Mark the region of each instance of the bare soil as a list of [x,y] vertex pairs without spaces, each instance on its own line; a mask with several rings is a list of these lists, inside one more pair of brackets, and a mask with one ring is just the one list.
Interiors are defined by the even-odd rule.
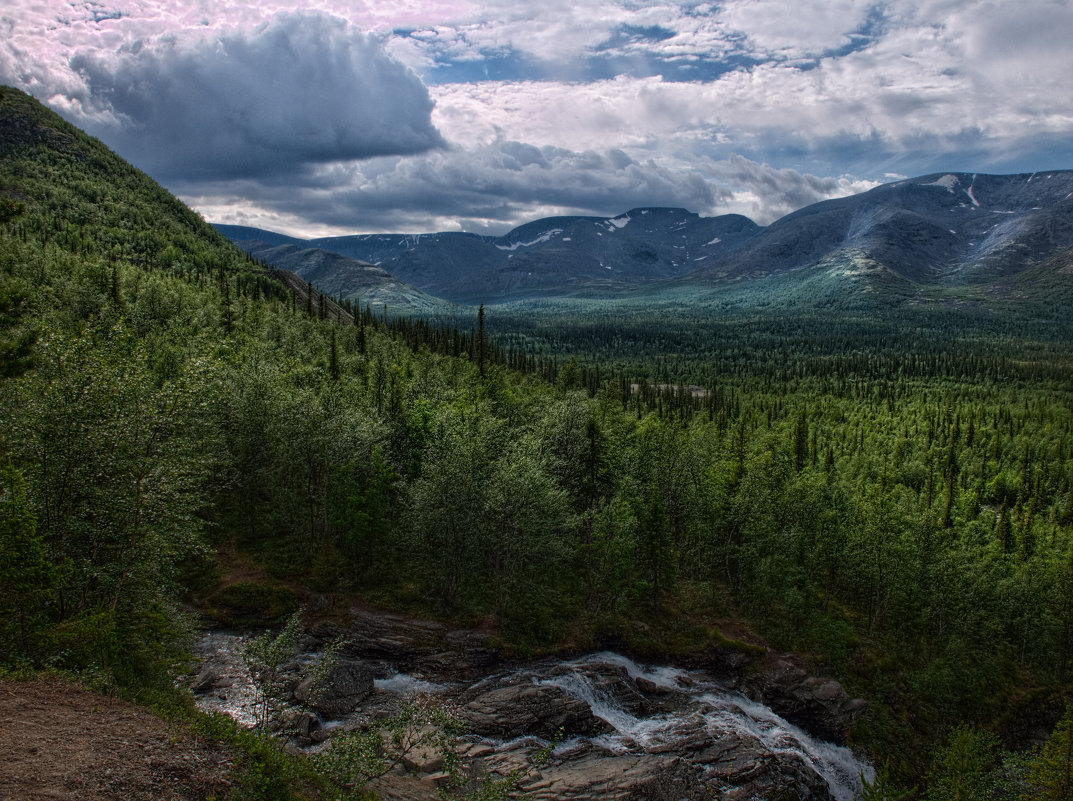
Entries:
[[0,681],[0,801],[53,801],[60,798],[93,801],[172,801],[184,799],[203,801],[228,795],[233,755],[218,743],[206,742],[129,703],[97,695],[57,681],[39,679],[29,682]]

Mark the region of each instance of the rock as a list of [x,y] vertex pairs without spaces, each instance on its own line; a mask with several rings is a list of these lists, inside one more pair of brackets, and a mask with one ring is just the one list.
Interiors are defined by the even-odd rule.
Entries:
[[359,660],[341,659],[327,676],[324,688],[314,693],[314,676],[308,674],[298,683],[293,692],[293,696],[298,702],[309,706],[328,719],[341,717],[351,712],[367,697],[372,693],[374,686],[373,671]]
[[191,684],[191,690],[196,694],[201,694],[206,693],[215,687],[222,687],[228,685],[216,685],[221,678],[212,665],[207,664],[203,665]]
[[[624,667],[614,662],[588,662],[582,667],[570,667],[566,665],[555,665],[534,676],[537,681],[549,678],[555,681],[562,677],[570,684],[581,682],[587,684],[587,691],[595,695],[609,700],[633,714],[646,715],[650,713],[650,702],[641,689],[641,685],[631,677]],[[647,681],[641,677],[640,682]]]
[[427,749],[408,755],[404,757],[401,764],[407,772],[429,774],[440,772],[444,769],[444,758],[437,752],[430,749]]
[[768,749],[756,739],[743,733],[709,739],[708,747],[694,755],[691,760],[695,764],[701,766],[708,786],[726,798],[764,798],[831,799],[827,783],[798,757],[790,753],[777,753]]
[[717,798],[745,801],[749,799],[794,799],[798,801],[832,801],[826,783],[793,754],[776,754],[749,736],[726,735],[719,740],[700,732],[686,743],[691,751],[686,753],[613,754],[591,744],[577,747],[535,770],[531,766],[532,751],[501,753],[483,760],[483,768],[504,775],[519,768],[524,776],[519,786],[532,801],[694,801]]
[[406,673],[418,673],[432,682],[443,681],[474,680],[485,676],[502,660],[499,651],[491,645],[487,634],[474,630],[455,630],[441,623],[411,618],[393,613],[354,608],[350,627],[344,633],[335,625],[323,624],[311,632],[321,643],[340,638],[346,641],[344,652],[349,656],[369,661],[389,662],[396,670]]
[[680,759],[663,755],[612,755],[599,749],[593,749],[580,757],[562,765],[546,768],[522,781],[521,787],[532,801],[551,801],[559,799],[573,801],[634,801],[674,801],[707,799],[711,797],[695,771]]
[[[614,654],[597,654],[560,663],[548,658],[505,671],[501,656],[481,630],[454,630],[443,624],[359,609],[345,634],[338,626],[322,625],[315,630],[311,646],[343,637],[349,640],[321,698],[313,698],[311,672],[302,659],[293,664],[293,697],[330,720],[358,711],[345,726],[364,728],[398,711],[408,682],[393,682],[376,691],[372,680],[404,673],[438,685],[429,689],[463,724],[466,739],[458,753],[477,781],[482,774],[505,776],[517,769],[523,777],[522,787],[531,799],[689,801],[694,799],[831,801],[829,787],[798,746],[767,745],[755,736],[769,720],[743,701],[740,708],[724,696],[728,687],[764,703],[775,712],[821,738],[841,742],[864,706],[830,678],[810,676],[796,657],[729,640],[716,642],[701,652],[675,658],[679,666],[692,668],[692,674],[649,672]],[[415,753],[376,785],[382,796],[404,800],[435,799],[437,778],[444,766],[436,754]],[[304,747],[331,735],[311,715],[294,719],[291,730]],[[539,769],[532,764],[539,745],[532,738],[552,739],[561,727],[567,739]],[[241,675],[225,667],[199,673],[195,683],[210,687],[223,676]],[[733,716],[753,714],[761,729]]]
[[672,691],[667,688],[659,685],[643,677],[639,677],[634,680],[638,690],[645,695],[664,695]]
[[322,727],[316,716],[304,711],[298,715],[292,724],[300,737],[309,738],[312,732]]
[[479,735],[507,739],[528,735],[551,739],[561,727],[567,736],[580,734],[591,735],[609,731],[608,725],[593,714],[587,703],[567,695],[561,688],[551,685],[529,684],[515,684],[484,691],[459,709],[459,716],[470,731]]
[[270,730],[276,732],[283,732],[293,736],[297,745],[304,748],[312,745],[315,740],[313,735],[321,732],[322,728],[320,722],[314,714],[302,711],[292,711],[287,713],[280,719],[272,721],[269,725]]
[[773,711],[814,735],[837,744],[844,744],[848,733],[863,711],[867,703],[862,699],[851,699],[838,681],[808,676],[805,671],[783,657],[774,661],[755,686],[759,696]]

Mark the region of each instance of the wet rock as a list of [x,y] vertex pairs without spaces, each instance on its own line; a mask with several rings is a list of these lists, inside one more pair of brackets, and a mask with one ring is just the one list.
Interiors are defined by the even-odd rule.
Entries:
[[459,709],[459,715],[469,731],[479,735],[507,739],[528,735],[551,739],[561,727],[567,735],[593,735],[608,731],[609,727],[604,721],[594,715],[588,703],[569,696],[560,687],[527,683],[502,686],[482,692]]
[[191,690],[196,694],[201,694],[206,693],[215,687],[220,678],[216,671],[215,667],[209,664],[205,664],[201,668],[191,683]]
[[643,677],[639,677],[634,681],[639,692],[646,696],[662,696],[667,694],[672,691]]
[[[863,707],[831,679],[809,676],[793,656],[721,644],[687,660],[693,672],[668,668],[645,669],[614,653],[602,653],[561,663],[550,660],[531,662],[508,671],[484,634],[386,613],[361,612],[345,633],[337,626],[320,626],[309,645],[321,645],[342,636],[350,642],[325,694],[315,706],[327,719],[347,716],[342,728],[364,728],[398,711],[411,683],[454,711],[467,733],[459,755],[476,775],[522,773],[529,798],[547,800],[648,799],[659,801],[708,798],[830,801],[832,793],[822,775],[829,775],[839,799],[852,798],[857,766],[847,751],[837,755],[837,771],[811,765],[801,742],[766,710],[741,697],[742,692],[823,739],[840,741]],[[383,798],[435,799],[436,776],[444,767],[433,755],[410,758],[398,773],[384,777]],[[312,717],[295,720],[294,739],[305,747],[331,734]],[[306,656],[291,666],[296,700],[310,702],[312,688]],[[561,727],[567,739],[547,762],[535,768],[532,760],[540,746],[533,738],[551,739]],[[236,673],[221,662],[214,673],[196,676],[204,686]],[[411,676],[375,689],[373,678],[393,679],[398,671]],[[413,676],[438,686],[416,685]]]
[[799,757],[791,753],[777,753],[767,748],[758,740],[741,733],[709,739],[708,746],[691,757],[691,761],[702,769],[707,785],[726,798],[782,798],[828,800],[832,797],[826,782]]
[[661,755],[613,755],[598,749],[593,749],[568,762],[545,768],[523,780],[521,786],[532,801],[550,801],[557,799],[576,801],[594,801],[598,799],[612,801],[678,801],[710,798],[702,780],[693,768],[677,757]]
[[269,723],[269,731],[284,733],[294,738],[294,742],[300,747],[308,747],[314,743],[314,735],[320,733],[322,729],[320,722],[315,715],[304,711],[290,711]]
[[307,674],[297,685],[293,692],[293,697],[301,704],[310,706],[326,718],[331,719],[341,717],[351,712],[366,698],[372,693],[374,686],[373,671],[362,662],[350,659],[341,659],[326,677],[323,688],[314,687],[316,677]]
[[538,680],[549,679],[553,682],[562,677],[569,677],[572,682],[586,685],[588,690],[596,697],[601,697],[626,710],[633,714],[648,714],[651,703],[638,684],[621,665],[608,662],[592,662],[582,666],[553,665],[534,678]]
[[411,618],[392,613],[360,609],[353,609],[351,626],[344,630],[333,624],[324,624],[311,631],[315,638],[323,644],[337,638],[345,641],[344,654],[365,660],[388,662],[401,672],[418,673],[431,681],[474,680],[485,676],[502,661],[498,650],[491,645],[486,634],[475,630],[456,630],[437,622]]
[[525,776],[520,784],[527,797],[536,801],[566,800],[571,801],[694,801],[717,798],[745,801],[749,799],[793,799],[797,801],[832,801],[826,783],[795,756],[774,753],[754,739],[729,736],[719,740],[701,732],[687,742],[685,752],[614,754],[590,744],[580,744],[537,769],[532,769],[530,749],[484,758],[484,767],[501,775],[520,769]]
[[845,744],[846,736],[864,710],[866,703],[863,699],[851,699],[838,681],[811,676],[785,657],[774,660],[755,685],[759,697],[776,713],[817,736],[838,744]]

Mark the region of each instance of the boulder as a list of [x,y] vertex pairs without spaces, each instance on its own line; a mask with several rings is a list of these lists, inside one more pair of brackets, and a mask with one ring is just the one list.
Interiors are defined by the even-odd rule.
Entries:
[[475,630],[456,630],[438,622],[418,619],[383,611],[354,608],[350,626],[345,630],[333,624],[321,624],[311,631],[314,641],[325,643],[341,638],[346,641],[344,653],[351,657],[390,663],[398,672],[417,673],[432,682],[474,680],[488,675],[501,660],[500,652],[490,643],[488,634]]
[[561,727],[566,735],[592,735],[606,732],[611,729],[604,721],[594,715],[586,702],[569,696],[558,686],[526,683],[507,685],[484,691],[463,705],[459,711],[459,716],[469,731],[479,735],[503,739],[509,739],[527,735],[551,739]]
[[304,705],[310,706],[317,712],[327,719],[339,718],[351,712],[366,698],[372,693],[374,686],[373,670],[359,660],[341,659],[330,672],[319,692],[314,692],[314,676],[308,673],[295,687],[293,693],[295,700]]
[[201,694],[206,693],[215,687],[220,678],[214,666],[205,663],[201,668],[191,683],[191,690],[196,694]]
[[680,759],[670,756],[642,754],[613,755],[598,749],[593,749],[574,760],[544,769],[522,781],[521,787],[531,801],[551,801],[560,799],[574,801],[691,801],[711,798],[695,771]]
[[863,712],[867,701],[850,698],[840,683],[832,679],[810,676],[802,669],[784,657],[775,659],[753,687],[755,693],[776,713],[814,735],[837,744],[844,744],[849,731]]

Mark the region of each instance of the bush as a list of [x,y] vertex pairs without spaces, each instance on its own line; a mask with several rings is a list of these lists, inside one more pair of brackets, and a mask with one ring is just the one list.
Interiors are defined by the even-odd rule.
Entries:
[[298,606],[297,599],[294,592],[287,588],[267,585],[257,582],[240,582],[221,588],[207,599],[205,612],[225,625],[239,628],[268,626],[276,623],[294,612]]

